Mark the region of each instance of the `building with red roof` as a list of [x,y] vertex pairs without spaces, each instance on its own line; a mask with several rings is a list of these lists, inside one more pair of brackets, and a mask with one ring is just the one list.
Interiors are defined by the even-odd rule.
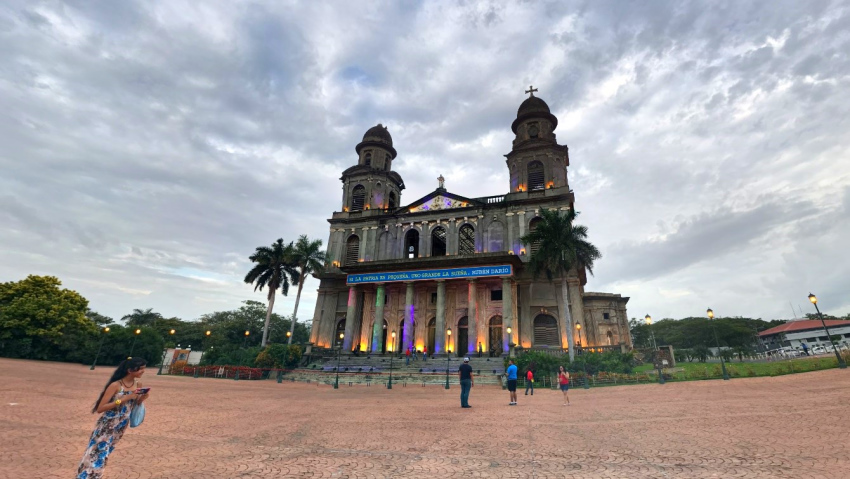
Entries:
[[[821,320],[806,319],[808,320],[799,320],[789,321],[784,324],[768,329],[759,333],[760,338],[768,350],[789,346],[801,350],[804,342],[810,349],[818,345],[827,346],[830,342]],[[829,333],[833,337],[838,336],[837,345],[850,345],[850,320],[831,320],[825,320]]]

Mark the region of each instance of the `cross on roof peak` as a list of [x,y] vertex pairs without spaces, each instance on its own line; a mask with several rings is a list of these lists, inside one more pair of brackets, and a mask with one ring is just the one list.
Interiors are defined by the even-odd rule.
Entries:
[[534,86],[530,85],[529,88],[529,90],[527,90],[524,92],[530,94],[530,98],[534,96],[534,92],[536,92],[539,90],[532,87]]

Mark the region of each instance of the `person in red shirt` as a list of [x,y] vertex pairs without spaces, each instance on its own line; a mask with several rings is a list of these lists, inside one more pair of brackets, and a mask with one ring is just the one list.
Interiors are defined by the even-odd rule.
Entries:
[[560,388],[563,393],[565,402],[564,405],[569,405],[570,403],[568,395],[569,383],[570,377],[569,373],[565,370],[564,366],[559,366],[559,373],[558,375]]
[[528,395],[529,391],[530,388],[532,396],[534,393],[534,384],[533,386],[534,376],[531,368],[530,366],[526,374],[526,386],[525,395]]
[[408,347],[405,354],[406,354],[406,365],[409,366],[411,353],[410,347]]
[[423,361],[425,361],[427,357],[428,352],[427,347],[428,346],[423,346]]

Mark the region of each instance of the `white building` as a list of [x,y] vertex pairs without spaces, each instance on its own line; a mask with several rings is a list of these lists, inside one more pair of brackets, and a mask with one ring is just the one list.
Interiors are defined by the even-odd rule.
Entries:
[[[792,347],[796,349],[802,349],[802,344],[806,343],[809,349],[819,345],[827,346],[831,343],[820,320],[794,320],[759,333],[760,338],[769,351],[783,347]],[[835,344],[839,346],[850,346],[850,320],[825,320],[830,335],[834,337],[838,336]]]

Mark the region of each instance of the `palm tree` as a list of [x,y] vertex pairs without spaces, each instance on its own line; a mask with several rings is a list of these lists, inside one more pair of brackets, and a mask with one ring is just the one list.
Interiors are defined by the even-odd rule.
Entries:
[[306,235],[301,235],[295,244],[293,252],[293,262],[298,271],[297,283],[298,289],[293,313],[292,317],[290,335],[288,339],[288,344],[291,344],[297,319],[297,313],[303,286],[307,276],[321,270],[326,259],[326,253],[321,250],[322,242],[321,240],[310,241]]
[[536,278],[543,271],[551,282],[557,276],[561,281],[561,296],[559,304],[560,319],[567,332],[568,352],[570,360],[574,360],[573,331],[572,319],[568,307],[568,291],[567,276],[572,269],[585,268],[592,276],[594,262],[602,256],[599,250],[587,240],[587,227],[573,224],[577,214],[572,208],[563,215],[554,210],[540,210],[540,219],[534,230],[523,236],[520,240],[527,245],[537,245],[532,253],[529,264]]
[[150,308],[143,310],[135,308],[132,313],[122,317],[122,320],[126,322],[127,326],[134,326],[138,327],[145,326],[152,326],[157,321],[163,319],[162,314],[154,312],[152,308]]
[[293,249],[293,244],[284,245],[283,240],[279,239],[269,247],[263,246],[257,247],[255,252],[249,258],[255,265],[245,277],[244,282],[250,284],[255,283],[255,291],[262,291],[263,287],[268,287],[268,305],[261,346],[265,347],[267,343],[271,316],[274,304],[276,290],[280,289],[285,297],[288,293],[291,278],[293,282],[297,280],[297,272],[292,261]]

